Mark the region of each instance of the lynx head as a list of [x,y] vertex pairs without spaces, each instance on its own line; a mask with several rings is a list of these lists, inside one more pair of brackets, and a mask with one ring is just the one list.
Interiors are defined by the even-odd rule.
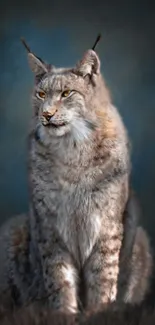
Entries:
[[94,131],[97,125],[97,120],[94,108],[97,96],[101,88],[100,60],[94,50],[88,50],[80,62],[75,67],[70,69],[62,68],[55,68],[55,67],[45,63],[31,52],[28,53],[29,64],[35,76],[35,82],[32,100],[35,113],[36,127],[39,133],[38,136],[40,137],[45,134],[49,137],[60,137],[70,135],[76,141],[83,141],[89,138]]

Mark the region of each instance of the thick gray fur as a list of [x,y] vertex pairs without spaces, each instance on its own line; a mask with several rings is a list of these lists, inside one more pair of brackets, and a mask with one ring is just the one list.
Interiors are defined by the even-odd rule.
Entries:
[[[15,244],[10,241],[8,250],[10,263],[9,274],[12,287],[18,288],[17,301],[22,304],[30,300],[46,297],[50,306],[56,309],[76,313],[79,307],[79,297],[80,284],[83,279],[83,306],[87,309],[95,308],[116,301],[123,301],[131,303],[140,303],[144,298],[147,291],[152,267],[152,260],[148,238],[144,230],[135,223],[135,203],[127,206],[127,202],[133,202],[129,187],[130,175],[130,148],[127,132],[117,109],[113,104],[100,71],[100,61],[97,55],[93,50],[88,50],[75,68],[68,69],[58,68],[45,64],[31,53],[28,54],[30,66],[35,76],[35,80],[32,98],[33,113],[30,127],[29,144],[29,164],[30,214],[24,231],[20,229],[22,245],[21,251],[16,243],[17,250],[10,253],[10,247]],[[69,90],[67,97],[63,96],[63,92]],[[13,238],[18,234],[17,228]]]

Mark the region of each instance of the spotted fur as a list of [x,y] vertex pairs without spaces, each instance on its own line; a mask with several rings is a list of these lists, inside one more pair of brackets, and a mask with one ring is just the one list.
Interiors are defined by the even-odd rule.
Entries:
[[[32,97],[32,103],[33,111],[29,139],[29,179],[30,201],[29,235],[27,259],[28,263],[22,262],[23,268],[17,268],[17,257],[12,265],[14,270],[12,282],[17,287],[20,294],[21,304],[30,298],[47,296],[48,304],[53,308],[72,313],[76,313],[80,305],[79,291],[82,283],[83,295],[83,308],[89,309],[108,304],[113,301],[124,301],[132,303],[138,303],[143,300],[147,290],[152,262],[148,238],[144,231],[133,222],[134,214],[128,211],[128,219],[124,219],[127,203],[130,198],[129,190],[130,168],[130,156],[128,135],[118,111],[114,106],[100,71],[100,61],[95,51],[89,50],[75,68],[65,69],[57,69],[40,61],[32,53],[28,54],[31,68],[35,76],[35,82]],[[34,284],[26,291],[26,284],[28,287],[29,271]],[[26,272],[26,276],[18,283],[22,273]],[[68,96],[63,96],[64,91],[68,91]]]
[[[116,300],[118,295],[119,260],[123,237],[123,215],[129,195],[130,161],[129,141],[125,127],[117,109],[113,106],[110,95],[100,71],[100,61],[95,51],[89,50],[74,69],[57,69],[53,67],[43,74],[41,80],[35,84],[32,99],[33,110],[38,113],[32,117],[33,131],[30,136],[29,149],[29,169],[30,191],[32,203],[32,218],[35,225],[35,237],[38,236],[46,291],[50,296],[49,300],[51,306],[66,309],[75,313],[79,305],[77,300],[79,281],[79,273],[83,273],[85,288],[85,307],[89,308]],[[134,298],[134,288],[132,294],[124,293],[124,301],[137,302],[143,298],[145,290],[142,283],[139,295]],[[36,95],[41,89],[45,94],[45,99],[39,99]],[[36,76],[39,73],[33,70],[33,65],[36,57],[31,58],[31,67]],[[66,89],[72,92],[64,99],[63,93]],[[51,117],[45,121],[44,112],[48,112]],[[148,252],[148,260],[151,259],[149,253],[149,244],[144,247]],[[150,271],[150,262],[145,275],[146,280]],[[139,230],[137,230],[136,238],[139,238]],[[143,257],[139,249],[139,258]],[[39,138],[33,136],[36,132]],[[133,274],[132,286],[135,280]]]

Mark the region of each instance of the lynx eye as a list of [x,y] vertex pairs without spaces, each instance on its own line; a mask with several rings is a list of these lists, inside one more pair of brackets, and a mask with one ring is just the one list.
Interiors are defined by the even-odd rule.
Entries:
[[42,99],[46,98],[45,97],[45,92],[43,91],[38,91],[37,93],[37,97],[41,98]]
[[69,90],[65,90],[62,94],[61,96],[64,97],[68,97],[71,93],[73,91]]

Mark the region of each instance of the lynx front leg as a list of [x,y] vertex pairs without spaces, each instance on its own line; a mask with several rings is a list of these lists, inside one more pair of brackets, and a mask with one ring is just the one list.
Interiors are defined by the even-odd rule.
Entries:
[[115,224],[109,228],[109,233],[105,234],[104,238],[98,242],[95,246],[91,255],[86,263],[84,270],[84,275],[86,287],[86,298],[85,296],[86,309],[94,308],[98,308],[103,305],[107,305],[107,304],[116,300],[117,290],[117,285],[119,269],[119,259],[122,237],[119,230]]
[[69,312],[73,313],[77,312],[77,272],[75,268],[71,258],[67,252],[64,249],[57,245],[50,248],[52,251],[49,255],[44,248],[44,252],[42,256],[43,266],[43,272],[45,287],[49,301],[50,307],[54,309],[58,309],[64,312]]

